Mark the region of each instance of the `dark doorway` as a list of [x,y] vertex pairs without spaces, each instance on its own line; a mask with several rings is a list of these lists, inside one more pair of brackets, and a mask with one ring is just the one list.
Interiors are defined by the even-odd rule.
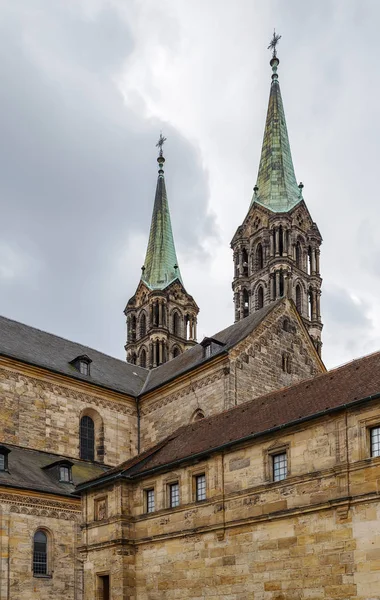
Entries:
[[109,575],[105,575],[101,576],[98,576],[98,600],[110,600],[110,579]]

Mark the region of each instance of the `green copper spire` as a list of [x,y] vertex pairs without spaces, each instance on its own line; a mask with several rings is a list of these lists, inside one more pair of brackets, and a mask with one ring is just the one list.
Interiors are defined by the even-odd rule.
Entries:
[[163,289],[176,279],[182,280],[178,264],[172,231],[170,215],[165,183],[163,166],[165,162],[163,155],[162,147],[165,140],[161,133],[157,146],[160,148],[159,155],[157,160],[159,165],[158,178],[150,232],[147,251],[141,277],[142,281],[152,289]]
[[274,212],[287,212],[302,200],[302,189],[297,184],[294,171],[284,111],[278,79],[277,70],[279,63],[276,52],[276,45],[280,37],[275,34],[269,48],[273,49],[273,55],[270,63],[273,73],[263,142],[257,182],[255,187],[251,205],[256,202],[265,206]]

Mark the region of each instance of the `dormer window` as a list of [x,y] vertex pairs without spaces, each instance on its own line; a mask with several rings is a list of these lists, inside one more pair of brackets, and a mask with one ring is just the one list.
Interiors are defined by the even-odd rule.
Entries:
[[205,337],[201,343],[201,346],[203,346],[203,352],[204,358],[209,358],[214,354],[220,351],[225,345],[224,343],[217,340],[213,338],[209,338]]
[[90,376],[90,365],[92,361],[87,355],[81,355],[72,360],[70,363],[73,367],[79,371],[82,375],[86,376]]
[[62,482],[68,483],[72,482],[71,465],[70,466],[66,465],[61,465],[59,468],[59,481]]
[[42,468],[56,481],[63,483],[73,483],[72,472],[72,467],[73,463],[69,460],[65,459],[61,459],[53,463],[50,463]]
[[8,455],[10,451],[7,447],[0,445],[0,472],[3,471],[7,471],[8,469]]

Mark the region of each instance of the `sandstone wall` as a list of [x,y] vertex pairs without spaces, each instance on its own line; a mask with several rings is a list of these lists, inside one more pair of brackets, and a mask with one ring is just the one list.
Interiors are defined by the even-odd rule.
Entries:
[[[91,581],[96,570],[109,563],[112,580],[113,556],[127,551],[129,563],[124,565],[124,575],[136,584],[135,595],[128,593],[137,600],[180,599],[245,600],[284,600],[317,599],[366,600],[380,597],[380,538],[378,534],[380,465],[380,457],[371,457],[369,451],[369,430],[380,423],[380,403],[375,401],[364,406],[314,420],[213,455],[203,461],[186,465],[166,473],[152,475],[134,483],[125,481],[106,488],[89,492],[87,498],[87,525],[84,530],[83,546],[88,552],[85,568]],[[272,458],[278,452],[287,452],[289,473],[283,481],[273,481]],[[108,496],[111,508],[107,519],[95,523],[91,507],[102,494]],[[207,497],[205,501],[195,502],[194,477],[201,473],[206,475]],[[168,485],[178,480],[180,488],[180,507],[169,508]],[[146,492],[154,488],[156,505],[154,513],[146,514]],[[117,586],[112,592],[116,598],[126,600],[129,596]],[[85,600],[93,598],[89,583],[85,590]],[[115,582],[120,567],[116,563]]]
[[0,441],[72,457],[79,458],[79,422],[83,411],[94,411],[90,415],[99,414],[103,424],[104,446],[104,462],[111,465],[118,464],[137,452],[137,420],[134,400],[122,395],[77,382],[56,375],[52,375],[40,369],[27,369],[6,359],[0,359],[0,399],[2,411],[2,418],[0,422]]
[[[4,489],[0,491],[0,549],[1,555],[0,578],[0,598],[10,600],[82,600],[82,569],[75,557],[75,550],[78,534],[78,523],[80,515],[80,504],[78,500],[60,500],[51,496],[28,495]],[[33,576],[33,536],[38,528],[44,528],[48,533],[48,566],[49,574],[46,578]]]

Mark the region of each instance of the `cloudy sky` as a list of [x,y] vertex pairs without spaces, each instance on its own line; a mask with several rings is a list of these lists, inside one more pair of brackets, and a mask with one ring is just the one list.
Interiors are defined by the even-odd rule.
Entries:
[[304,181],[304,197],[324,239],[321,254],[324,361],[330,367],[380,348],[380,286],[379,183],[380,125],[379,112],[380,3],[376,0],[234,0],[0,0],[0,313],[4,315],[124,358],[125,326],[123,308],[137,286],[145,254],[157,173],[155,143],[162,128],[166,138],[166,180],[179,261],[186,288],[200,305],[199,338],[212,334],[233,322],[231,238],[247,212],[256,178],[270,84],[268,44],[274,28],[281,34],[279,75],[297,179]]

